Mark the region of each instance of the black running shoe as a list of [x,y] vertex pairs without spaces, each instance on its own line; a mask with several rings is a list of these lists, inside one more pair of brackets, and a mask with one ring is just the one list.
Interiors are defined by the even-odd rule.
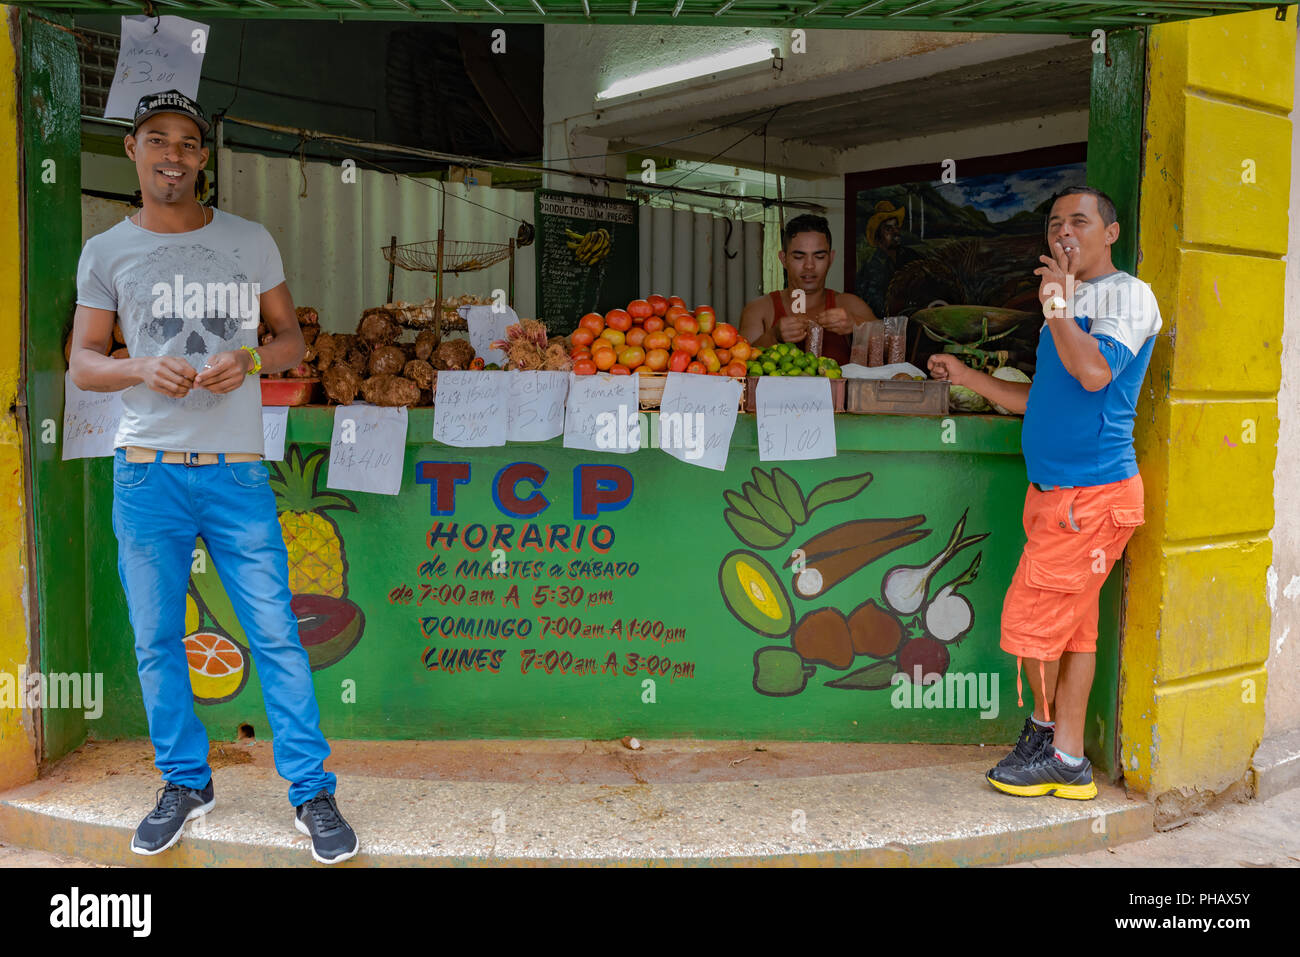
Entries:
[[333,795],[322,789],[316,796],[296,808],[295,825],[298,830],[312,838],[312,856],[318,862],[325,864],[337,863],[355,855],[359,848],[359,842],[354,832],[339,812]]
[[205,788],[198,790],[168,782],[159,790],[156,808],[138,825],[131,842],[131,851],[143,855],[153,855],[168,849],[178,841],[182,834],[185,823],[212,810],[215,804],[213,784],[211,778]]
[[996,767],[1001,768],[1023,765],[1030,760],[1043,744],[1045,740],[1052,743],[1054,736],[1054,727],[1043,728],[1027,717],[1020,737],[1012,751],[997,763]]
[[1035,754],[1025,764],[992,768],[985,777],[995,789],[1012,795],[1030,797],[1051,795],[1067,799],[1086,800],[1096,798],[1098,791],[1092,777],[1091,765],[1086,756],[1078,767],[1070,767],[1056,757],[1056,749],[1050,740],[1043,743]]

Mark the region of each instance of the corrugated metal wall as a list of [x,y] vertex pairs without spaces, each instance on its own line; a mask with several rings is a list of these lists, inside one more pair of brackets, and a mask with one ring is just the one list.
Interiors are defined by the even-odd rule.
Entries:
[[[442,195],[435,182],[357,169],[355,183],[343,183],[339,166],[224,149],[218,155],[219,204],[222,209],[264,224],[278,243],[295,304],[316,306],[330,331],[352,331],[364,308],[385,302],[389,266],[381,251],[395,233],[399,244],[436,239]],[[763,224],[732,221],[730,239],[725,218],[705,213],[643,206],[640,210],[640,294],[679,295],[690,305],[711,304],[720,316],[736,324],[746,302],[762,294]],[[446,184],[446,237],[453,240],[504,242],[515,234],[519,220],[534,221],[534,192]],[[508,269],[504,263],[485,270],[444,278],[444,295],[471,293],[487,296],[496,288],[507,289]],[[515,266],[515,311],[522,317],[536,316],[534,245],[517,250]],[[396,270],[395,298],[418,302],[435,294],[434,274]]]
[[643,206],[640,211],[639,227],[641,254],[640,290],[643,297],[655,293],[680,296],[690,307],[711,304],[720,318],[737,324],[745,303],[763,293],[762,268],[763,232],[762,223],[731,221],[731,236],[727,237],[728,220],[721,216],[684,210]]
[[[353,331],[363,309],[385,302],[389,266],[380,249],[396,234],[399,244],[436,239],[443,197],[436,182],[357,169],[355,183],[342,182],[340,166],[224,150],[218,156],[219,206],[224,210],[265,224],[280,248],[288,284],[296,304],[316,306],[329,331]],[[533,222],[534,192],[447,183],[445,231],[447,239],[504,243],[517,232],[517,218]],[[503,263],[485,270],[444,276],[444,296],[472,293],[488,296],[494,288],[507,289],[508,265]],[[522,318],[535,316],[534,244],[515,252],[515,310]],[[396,269],[394,298],[417,302],[435,294],[435,275]]]

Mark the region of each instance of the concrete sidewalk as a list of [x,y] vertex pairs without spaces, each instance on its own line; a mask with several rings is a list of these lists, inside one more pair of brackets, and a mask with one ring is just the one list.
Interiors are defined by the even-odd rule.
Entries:
[[[562,741],[337,742],[327,766],[339,775],[338,804],[362,839],[362,854],[343,866],[614,864],[669,864],[950,866],[1004,864],[1070,851],[1111,847],[1152,835],[1153,808],[1105,785],[1096,801],[1012,798],[992,790],[982,777],[1005,749],[953,746],[667,740],[643,742],[644,750],[632,751],[618,742]],[[269,743],[213,743],[216,810],[190,825],[177,846],[154,858],[135,856],[127,847],[133,829],[153,805],[160,784],[147,740],[89,744],[57,764],[41,780],[0,795],[0,843],[91,863],[136,866],[313,866],[306,837],[295,831],[285,783],[275,773]]]

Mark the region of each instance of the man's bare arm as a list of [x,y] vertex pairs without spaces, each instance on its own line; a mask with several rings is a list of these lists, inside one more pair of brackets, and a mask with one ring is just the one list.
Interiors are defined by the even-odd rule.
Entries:
[[274,373],[293,368],[302,362],[306,347],[297,321],[296,312],[287,283],[282,283],[260,296],[260,313],[275,336],[272,341],[258,347],[263,373]]
[[97,392],[117,391],[145,382],[152,390],[178,397],[188,393],[195,372],[185,360],[177,357],[135,357],[115,359],[109,357],[116,312],[78,305],[75,312],[69,363],[70,378],[75,386],[86,391]]
[[777,342],[772,326],[768,321],[770,317],[770,310],[765,307],[767,301],[765,297],[751,301],[745,306],[740,320],[739,335],[749,341],[751,345],[759,347],[773,346]]

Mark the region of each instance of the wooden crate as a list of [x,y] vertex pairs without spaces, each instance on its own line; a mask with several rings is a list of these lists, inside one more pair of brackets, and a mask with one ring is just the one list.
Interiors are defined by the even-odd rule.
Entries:
[[906,380],[849,379],[846,393],[846,411],[857,414],[895,414],[946,415],[949,410],[949,385],[946,381],[928,380],[924,381]]
[[[837,413],[844,412],[846,408],[846,384],[848,380],[841,379],[830,379],[832,405],[833,411]],[[746,381],[745,411],[752,413],[756,412],[756,389],[761,377],[749,376]]]
[[[639,391],[639,406],[642,411],[654,411],[660,408],[663,392],[667,382],[668,373],[654,373],[640,376]],[[739,404],[739,410],[744,412],[747,390],[742,388],[742,392]],[[735,379],[744,385],[744,380],[739,378]]]

